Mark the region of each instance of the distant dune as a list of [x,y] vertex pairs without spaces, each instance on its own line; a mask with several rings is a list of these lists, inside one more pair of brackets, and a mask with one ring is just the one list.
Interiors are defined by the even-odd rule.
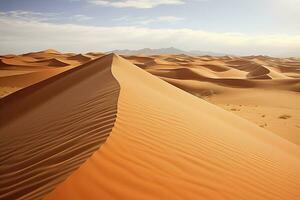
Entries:
[[[179,88],[219,106],[225,109],[251,121],[262,127],[275,133],[299,145],[300,145],[300,136],[299,138],[300,126],[300,59],[290,58],[281,59],[264,56],[249,56],[245,57],[229,56],[199,56],[177,55],[159,55],[155,56],[123,56],[140,67]],[[287,120],[283,120],[278,117],[283,114],[287,114],[293,116]]]
[[81,54],[78,54],[70,57],[68,57],[68,60],[75,60],[83,63],[88,61],[91,60],[91,57]]
[[76,169],[104,143],[113,126],[116,116],[117,102],[119,90],[119,84],[113,77],[110,70],[111,64],[111,60],[107,59],[95,60],[79,67],[68,70],[50,78],[25,88],[5,97],[0,100],[0,125],[1,141],[0,150],[1,154],[0,183],[0,199],[33,199],[40,198],[56,186],[60,182],[66,178],[70,173]]
[[0,56],[0,87],[2,96],[0,103],[0,199],[196,199],[297,200],[300,195],[300,139],[299,134],[300,122],[300,60],[295,58],[283,59],[261,56],[238,57],[234,56],[192,56],[188,55],[120,56],[113,54],[104,55],[100,53],[76,54],[65,54],[51,50],[20,55]]
[[59,52],[52,49],[43,51],[30,53],[19,55],[15,55],[5,56],[0,58],[0,98],[18,90],[33,84],[70,69],[83,64],[91,60],[99,57],[104,54],[89,54],[85,55],[81,54],[63,54]]

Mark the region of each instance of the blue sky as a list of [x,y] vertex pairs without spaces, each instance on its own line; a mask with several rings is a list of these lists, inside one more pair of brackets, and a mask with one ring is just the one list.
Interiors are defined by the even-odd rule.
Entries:
[[18,53],[39,50],[46,48],[54,48],[64,51],[80,52],[85,51],[106,51],[114,49],[134,49],[147,47],[154,48],[160,48],[172,46],[186,50],[200,50],[242,55],[257,54],[262,54],[278,56],[300,56],[300,0],[294,0],[48,0],[0,0],[0,53]]

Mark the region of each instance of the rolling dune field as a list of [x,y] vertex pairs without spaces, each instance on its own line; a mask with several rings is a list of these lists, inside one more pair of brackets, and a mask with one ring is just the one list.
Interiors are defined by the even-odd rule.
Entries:
[[264,56],[249,56],[245,57],[229,56],[149,55],[122,56],[92,52],[85,54],[62,53],[50,49],[45,51],[29,53],[21,55],[4,55],[0,57],[0,199],[83,199],[195,199],[298,200],[300,195],[300,58],[275,58]]

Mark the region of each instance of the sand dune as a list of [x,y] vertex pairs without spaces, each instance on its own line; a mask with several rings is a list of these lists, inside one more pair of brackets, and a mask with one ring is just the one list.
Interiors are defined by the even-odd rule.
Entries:
[[68,65],[68,64],[64,62],[57,58],[50,58],[52,59],[40,60],[35,63],[36,64],[44,66],[59,67],[69,66]]
[[148,74],[120,57],[113,55],[112,71],[121,88],[118,103],[117,118],[110,136],[106,143],[88,160],[63,183],[56,188],[46,199],[189,199],[297,199],[300,193],[299,181],[300,153],[299,147],[245,120],[184,92]]
[[1,141],[0,150],[1,154],[0,175],[0,199],[33,199],[40,198],[45,194],[53,189],[56,185],[67,177],[70,173],[81,165],[106,139],[111,130],[115,119],[119,86],[111,74],[111,58],[92,61],[85,65],[71,69],[58,75],[14,93],[5,97],[0,100],[0,125]]
[[69,60],[75,60],[83,63],[88,61],[92,59],[91,58],[85,55],[81,54],[79,54],[66,58]]
[[[74,67],[65,67],[63,68],[51,69],[47,69],[40,71],[24,71],[19,74],[14,73],[9,76],[6,76],[0,77],[0,88],[11,88],[11,90],[6,94],[7,95],[18,90],[29,86],[51,77],[60,73],[68,70]],[[4,93],[3,96],[5,96],[5,95]]]
[[[76,54],[62,54],[52,49],[28,54],[6,57],[0,59],[11,59],[11,63],[0,70],[0,87],[6,96],[0,99],[0,199],[177,199],[230,199],[297,200],[300,195],[300,151],[299,147],[300,113],[300,88],[298,59],[281,59],[262,56],[237,57],[233,56],[197,56],[175,55],[141,56],[124,56],[127,60],[114,54],[104,56],[100,53]],[[59,67],[47,66],[45,60],[56,59],[69,65]],[[16,63],[22,62],[27,65],[14,65],[14,58]],[[32,61],[37,66],[29,66]]]
[[7,58],[2,58],[1,61],[1,67],[15,66],[18,65],[25,66],[35,62],[35,61],[39,61],[38,60],[32,57],[28,56],[15,56]]
[[179,55],[167,55],[165,56],[161,55],[159,56],[151,56],[147,57],[135,56],[125,56],[125,58],[133,62],[140,65],[148,63],[152,61],[152,65],[150,69],[157,69],[158,66],[164,65],[172,69],[177,66],[183,66],[191,68],[199,68],[204,69],[215,72],[221,78],[241,78],[276,79],[280,79],[289,78],[291,73],[295,73],[293,77],[299,75],[299,64],[296,64],[300,61],[295,60],[288,62],[283,59],[278,59],[266,57],[259,56],[253,57],[242,57],[244,58],[226,56],[224,57],[202,56],[195,57],[191,56]]
[[57,51],[51,49],[48,50],[20,55],[13,55],[0,58],[0,97],[3,97],[25,87],[26,87],[65,71],[77,66],[78,66],[98,57],[91,57],[80,54],[72,54],[68,53],[64,54],[60,53]]
[[47,50],[36,52],[35,52],[24,54],[22,55],[26,56],[35,57],[33,58],[41,59],[49,57],[50,55],[54,56],[52,55],[58,55],[62,54],[60,52],[53,49],[47,49]]
[[[299,59],[295,58],[291,59],[282,59],[263,56],[248,56],[244,57],[230,56],[224,56],[220,57],[212,56],[199,56],[171,55],[161,55],[148,57],[156,61],[151,66],[143,67],[142,58],[137,62],[138,58],[125,57],[145,70],[178,87],[194,95],[206,100],[256,123],[257,125],[269,130],[297,144],[300,144],[299,136],[300,126],[299,122],[300,118],[299,113],[300,103],[294,104],[290,102],[300,102],[300,70]],[[283,122],[277,119],[281,112],[294,116]],[[278,101],[280,105],[274,105],[274,100]],[[268,115],[268,117],[260,117],[264,115]],[[234,111],[230,109],[236,110],[238,106],[238,111]],[[241,94],[241,98],[236,98]],[[285,98],[280,97],[285,96]]]
[[100,57],[104,55],[105,55],[105,53],[97,52],[90,52],[85,55],[95,57]]

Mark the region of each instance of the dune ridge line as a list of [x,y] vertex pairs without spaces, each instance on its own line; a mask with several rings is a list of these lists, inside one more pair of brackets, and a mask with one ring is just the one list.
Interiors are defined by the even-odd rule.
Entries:
[[48,195],[44,199],[164,199],[223,199],[268,200],[297,199],[300,194],[300,172],[300,151],[298,146],[237,116],[189,94],[153,76],[127,61],[117,55],[113,55],[112,72],[120,85],[117,118],[109,138],[100,150],[96,151],[84,164]]
[[111,70],[112,56],[111,54],[89,62],[80,66],[61,73],[57,75],[16,92],[0,99],[0,177],[0,199],[39,199],[52,190],[75,170],[101,146],[105,142],[111,131],[116,119],[117,105],[120,87],[113,75]]

